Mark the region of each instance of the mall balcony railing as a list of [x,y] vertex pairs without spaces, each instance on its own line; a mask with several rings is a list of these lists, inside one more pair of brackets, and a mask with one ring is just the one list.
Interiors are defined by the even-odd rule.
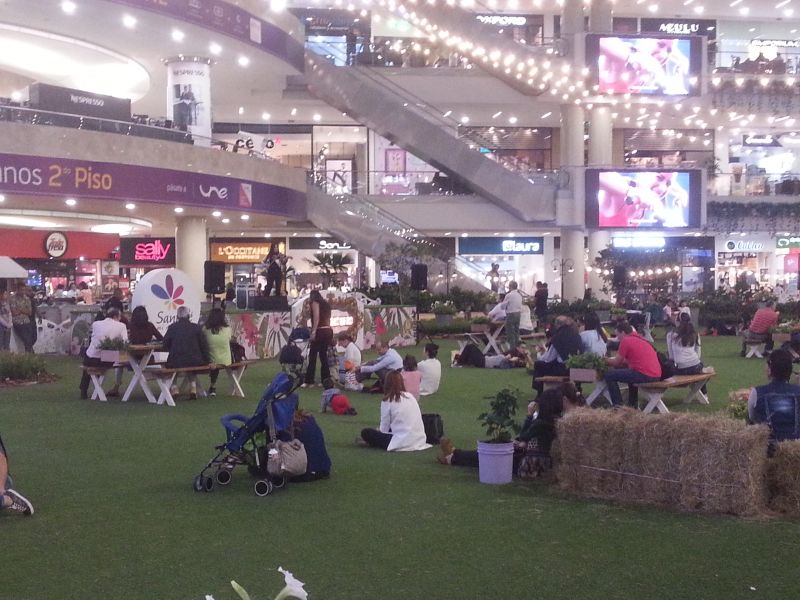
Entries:
[[169,120],[163,119],[156,120],[141,118],[130,121],[124,121],[49,111],[11,104],[0,104],[0,121],[74,129],[153,139],[162,141],[201,146],[238,154],[243,156],[266,160],[275,160],[261,151],[253,150],[237,152],[231,142],[203,136],[173,128]]
[[709,180],[709,191],[711,196],[756,197],[795,197],[800,196],[800,173],[785,172],[781,173],[752,172],[748,173],[744,164],[741,171],[719,173]]
[[[330,195],[347,194],[351,193],[360,195],[402,197],[475,195],[470,189],[439,171],[432,170],[399,172],[381,171],[362,172],[355,175],[351,172],[337,171],[326,171],[320,168],[315,179],[320,187]],[[554,183],[558,181],[559,171],[531,170],[529,178],[541,183]]]

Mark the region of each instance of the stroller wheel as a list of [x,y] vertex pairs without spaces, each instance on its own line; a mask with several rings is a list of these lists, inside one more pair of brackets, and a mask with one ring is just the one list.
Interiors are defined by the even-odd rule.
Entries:
[[203,481],[203,475],[197,475],[193,481],[192,487],[195,492],[200,492],[204,491],[205,487]]
[[257,496],[262,497],[269,495],[273,490],[273,486],[271,482],[267,480],[258,480],[254,485],[254,491]]
[[232,478],[232,474],[230,470],[224,468],[217,471],[215,477],[218,484],[223,486],[227,485],[231,482]]
[[207,476],[203,478],[203,487],[205,492],[209,492],[209,493],[213,491],[214,483],[214,481],[212,477]]
[[271,482],[274,488],[281,488],[285,486],[287,480],[285,476],[278,476],[272,478]]

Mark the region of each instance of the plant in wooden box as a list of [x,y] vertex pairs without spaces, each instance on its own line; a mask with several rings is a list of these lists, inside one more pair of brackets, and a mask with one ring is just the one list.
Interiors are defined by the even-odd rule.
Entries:
[[605,358],[593,353],[584,353],[570,356],[567,360],[565,364],[570,370],[570,380],[577,382],[585,382],[592,383],[602,379],[604,374],[608,367]]
[[473,318],[471,322],[471,333],[480,333],[487,332],[489,328],[491,322],[489,318],[485,316],[479,316]]
[[128,348],[128,342],[120,338],[112,338],[106,337],[101,339],[98,348],[100,351],[100,359],[104,362],[115,363],[124,362],[128,360],[127,352]]
[[437,323],[442,324],[446,324],[451,323],[456,312],[456,308],[453,302],[449,300],[443,301],[435,301],[431,306],[431,311],[435,316]]
[[511,482],[513,474],[513,454],[514,450],[513,437],[519,430],[519,426],[515,420],[516,411],[519,398],[519,389],[502,388],[494,397],[490,399],[489,410],[479,415],[478,419],[485,428],[489,439],[484,441],[478,441],[479,471],[479,478],[481,483],[494,484],[503,484]]
[[774,328],[772,334],[773,343],[776,347],[780,347],[783,344],[790,341],[792,333],[797,332],[800,327],[797,322],[787,322],[781,323]]

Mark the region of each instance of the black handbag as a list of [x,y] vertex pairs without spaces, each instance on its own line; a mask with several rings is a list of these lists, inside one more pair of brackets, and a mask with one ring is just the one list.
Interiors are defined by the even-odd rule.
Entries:
[[426,442],[429,444],[436,445],[444,435],[444,431],[443,420],[439,414],[422,414],[422,418],[426,437]]
[[662,352],[657,351],[658,360],[660,364],[661,370],[661,375],[660,380],[665,380],[670,378],[675,375],[676,366],[675,362]]

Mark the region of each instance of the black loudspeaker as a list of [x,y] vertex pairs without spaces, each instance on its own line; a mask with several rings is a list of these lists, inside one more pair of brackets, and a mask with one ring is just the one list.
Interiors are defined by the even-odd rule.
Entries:
[[615,267],[613,270],[613,288],[624,288],[627,284],[627,278],[628,274],[626,269],[623,267]]
[[252,298],[252,309],[259,311],[289,311],[288,297],[284,296],[256,296]]
[[217,261],[205,261],[204,266],[204,290],[206,294],[220,294],[225,292],[225,263]]
[[415,290],[426,290],[428,286],[428,269],[426,264],[413,264],[411,267],[411,288]]

